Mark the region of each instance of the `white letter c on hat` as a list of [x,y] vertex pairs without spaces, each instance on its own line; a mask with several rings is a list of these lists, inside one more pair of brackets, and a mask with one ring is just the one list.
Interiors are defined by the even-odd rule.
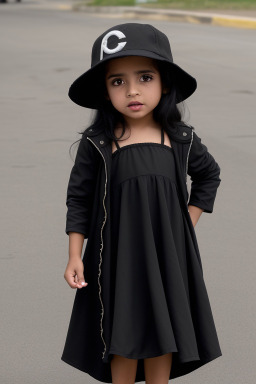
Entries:
[[126,36],[120,31],[116,30],[112,30],[103,37],[101,45],[100,60],[104,59],[103,58],[103,52],[110,54],[115,53],[123,49],[127,42],[124,42],[118,43],[117,47],[113,49],[109,49],[107,46],[108,38],[113,35],[118,37],[119,39],[126,38]]

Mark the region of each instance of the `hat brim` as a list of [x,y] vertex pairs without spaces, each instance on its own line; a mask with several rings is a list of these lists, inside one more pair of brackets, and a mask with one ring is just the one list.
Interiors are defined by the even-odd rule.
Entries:
[[176,104],[190,97],[195,91],[197,87],[197,80],[189,74],[178,65],[152,52],[143,50],[126,50],[106,57],[100,62],[77,78],[70,87],[68,95],[73,102],[85,108],[98,109],[102,106],[102,101],[104,97],[102,83],[102,74],[103,64],[112,59],[128,56],[140,56],[147,57],[167,63],[170,67],[170,71],[172,71],[174,75],[175,83],[179,95],[176,100]]

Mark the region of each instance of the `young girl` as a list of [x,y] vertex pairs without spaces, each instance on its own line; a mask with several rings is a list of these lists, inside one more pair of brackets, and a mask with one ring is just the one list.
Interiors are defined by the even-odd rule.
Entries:
[[[142,381],[152,384],[167,384],[168,380],[187,374],[222,355],[204,280],[202,265],[194,228],[203,211],[211,214],[220,180],[220,168],[192,127],[183,122],[177,104],[189,97],[196,89],[196,80],[173,61],[170,45],[166,36],[151,25],[130,23],[114,26],[98,37],[93,46],[91,68],[77,79],[70,88],[69,96],[77,105],[98,110],[93,124],[83,132],[67,189],[67,213],[66,232],[69,236],[69,260],[64,276],[68,284],[77,290],[62,359],[63,361],[103,382],[118,384],[129,384]],[[187,173],[192,181],[189,197],[187,187]],[[81,256],[84,238],[87,242],[83,258]]]

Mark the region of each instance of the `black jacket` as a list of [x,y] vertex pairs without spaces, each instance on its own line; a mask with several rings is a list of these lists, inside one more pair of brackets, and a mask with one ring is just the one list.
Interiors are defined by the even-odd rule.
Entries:
[[[110,202],[110,178],[112,154],[112,144],[106,135],[103,128],[97,129],[89,127],[84,133],[79,145],[74,165],[72,169],[67,191],[67,208],[66,233],[77,232],[82,234],[88,239],[83,258],[85,279],[88,283],[87,287],[77,291],[62,360],[102,381],[111,382],[111,374],[108,362],[107,355],[111,334],[112,285],[110,219],[111,221]],[[202,271],[202,265],[195,232],[188,210],[188,205],[193,205],[201,208],[207,213],[212,213],[217,190],[220,183],[220,167],[195,132],[193,127],[179,123],[175,132],[168,134],[172,145],[176,165],[177,181],[182,198],[181,203],[186,217]],[[187,173],[191,178],[191,186],[190,197],[187,187]]]

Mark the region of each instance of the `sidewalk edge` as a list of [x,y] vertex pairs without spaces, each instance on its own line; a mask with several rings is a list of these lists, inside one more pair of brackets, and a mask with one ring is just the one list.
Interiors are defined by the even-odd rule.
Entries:
[[102,17],[104,15],[110,17],[120,17],[133,18],[147,20],[149,19],[154,20],[177,21],[192,23],[217,25],[221,26],[230,27],[252,29],[256,29],[256,18],[219,14],[178,10],[148,9],[150,8],[145,9],[140,7],[126,7],[122,6],[118,7],[106,6],[88,6],[77,3],[72,6],[72,11],[84,12],[98,15]]

